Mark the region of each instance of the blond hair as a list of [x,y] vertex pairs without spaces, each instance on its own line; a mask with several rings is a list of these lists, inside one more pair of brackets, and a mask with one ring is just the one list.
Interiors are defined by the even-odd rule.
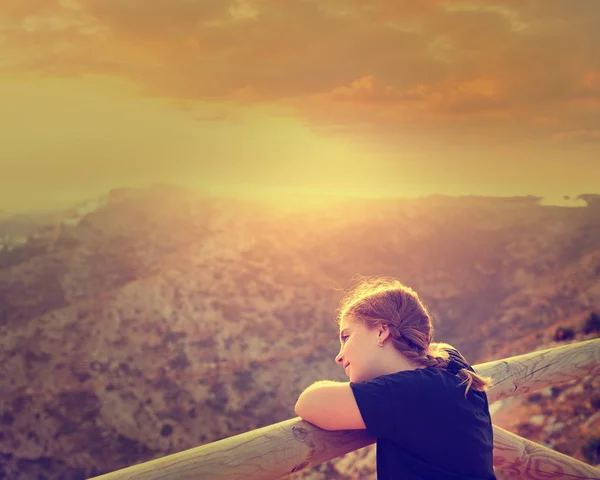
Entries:
[[[360,277],[360,283],[346,294],[339,304],[336,320],[339,325],[346,316],[363,324],[370,329],[385,325],[389,328],[392,345],[408,359],[421,366],[445,369],[450,361],[450,356],[447,349],[457,350],[448,343],[433,343],[434,329],[429,312],[415,291],[398,280],[393,278],[378,276],[376,277]],[[476,391],[486,391],[491,385],[492,381],[491,377],[484,377],[463,367],[457,374],[462,380],[461,385],[466,384],[465,398],[470,388]]]

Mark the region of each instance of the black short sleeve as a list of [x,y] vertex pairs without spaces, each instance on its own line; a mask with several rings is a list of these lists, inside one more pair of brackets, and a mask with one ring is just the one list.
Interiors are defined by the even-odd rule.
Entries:
[[371,380],[356,383],[350,382],[350,386],[369,435],[380,438],[398,438],[398,433],[410,430],[413,434],[415,428],[421,431],[423,414],[429,411],[436,396],[435,386],[431,384],[427,375],[424,375],[419,369],[412,371],[404,371],[378,377]]
[[350,382],[350,386],[353,392],[355,399],[369,435],[373,437],[388,437],[391,431],[390,429],[389,414],[386,414],[392,406],[392,402],[390,396],[390,390],[384,377],[378,377],[372,380],[356,383]]

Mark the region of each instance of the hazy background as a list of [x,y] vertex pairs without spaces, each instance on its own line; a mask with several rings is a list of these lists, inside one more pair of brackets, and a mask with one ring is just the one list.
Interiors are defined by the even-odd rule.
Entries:
[[[302,390],[319,379],[348,380],[334,360],[339,347],[335,314],[344,289],[356,275],[392,275],[417,291],[433,315],[437,340],[454,344],[473,365],[598,337],[600,329],[600,1],[427,0],[0,0],[0,477],[37,480],[59,478],[80,480],[293,418],[293,406]],[[584,370],[578,379],[492,404],[493,424],[592,465],[600,464],[600,378]],[[295,480],[344,480],[375,477],[375,448],[368,447],[296,474]]]
[[103,194],[113,187],[145,185],[160,180],[236,194],[252,194],[256,192],[415,197],[433,193],[456,195],[540,195],[545,202],[575,204],[573,195],[597,192],[600,181],[600,56],[596,50],[600,42],[600,6],[596,0],[490,1],[276,0],[3,0],[0,16],[0,210],[19,211],[59,208]]

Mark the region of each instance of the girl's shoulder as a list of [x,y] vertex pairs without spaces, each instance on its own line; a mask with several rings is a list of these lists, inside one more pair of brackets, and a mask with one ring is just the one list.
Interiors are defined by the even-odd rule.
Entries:
[[434,367],[422,367],[412,370],[405,370],[396,372],[378,377],[382,381],[386,383],[391,387],[397,386],[404,389],[407,384],[415,385],[425,389],[442,389],[454,386],[462,380],[459,377],[445,369]]
[[[462,403],[465,398],[465,391],[466,387],[461,378],[454,373],[445,369],[434,367],[425,367],[412,370],[401,371],[379,377],[380,380],[386,384],[391,394],[397,394],[401,392],[405,392],[409,389],[414,392],[422,392],[422,397],[442,397],[448,400],[453,399],[457,402]],[[470,399],[478,405],[487,403],[486,393],[469,389],[466,398]]]

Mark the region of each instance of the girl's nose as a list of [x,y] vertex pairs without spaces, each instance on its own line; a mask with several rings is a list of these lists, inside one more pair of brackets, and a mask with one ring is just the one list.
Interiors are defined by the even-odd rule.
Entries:
[[336,363],[342,363],[343,361],[343,356],[342,358],[341,354],[342,353],[338,354],[335,358]]

